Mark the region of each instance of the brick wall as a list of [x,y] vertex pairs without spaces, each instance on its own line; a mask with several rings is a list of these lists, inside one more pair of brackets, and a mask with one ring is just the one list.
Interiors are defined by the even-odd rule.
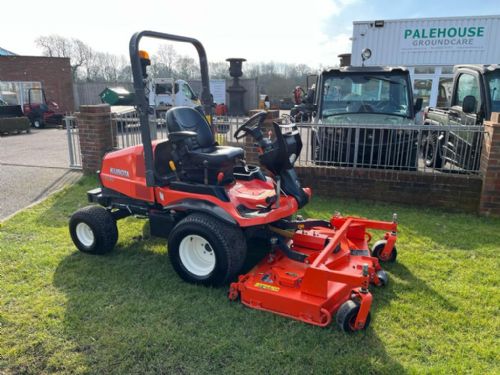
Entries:
[[430,207],[439,207],[447,209],[477,213],[481,193],[482,181],[481,177],[475,176],[450,175],[412,172],[361,169],[328,168],[314,167],[295,167],[303,186],[310,186],[313,190],[313,194],[343,198],[360,199],[390,202]]
[[58,103],[60,112],[74,112],[74,106],[72,76],[69,58],[37,57],[38,56],[0,56],[0,81],[36,81],[41,82],[45,91],[47,100],[52,100]]
[[485,121],[485,138],[483,144],[481,159],[481,169],[484,179],[479,210],[481,214],[489,216],[495,216],[500,217],[500,113],[493,113],[490,121]]
[[77,114],[78,118],[79,140],[82,157],[82,169],[85,174],[93,174],[100,169],[102,158],[106,152],[112,150],[114,137],[111,126],[111,117],[110,106],[107,104],[95,105],[80,106],[80,112]]

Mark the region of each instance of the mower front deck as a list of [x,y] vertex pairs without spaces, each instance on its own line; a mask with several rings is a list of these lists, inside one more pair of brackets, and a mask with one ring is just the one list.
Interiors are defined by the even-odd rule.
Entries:
[[[274,250],[261,261],[248,273],[239,277],[239,281],[231,284],[229,298],[235,300],[239,295],[242,303],[249,307],[272,312],[319,326],[326,326],[330,324],[332,317],[345,302],[352,300],[355,304],[356,314],[349,318],[348,329],[353,331],[363,328],[369,318],[372,296],[368,289],[370,284],[381,285],[387,281],[385,273],[381,268],[378,258],[372,256],[367,243],[372,238],[366,229],[386,230],[384,246],[379,255],[383,256],[392,252],[396,236],[397,223],[393,222],[384,222],[348,217],[335,216],[330,221],[330,225],[309,227],[299,224],[295,231],[286,231],[279,229],[273,229],[283,238],[287,236],[288,240],[284,248],[278,239]],[[291,259],[290,252],[296,258],[303,254],[302,261]]]

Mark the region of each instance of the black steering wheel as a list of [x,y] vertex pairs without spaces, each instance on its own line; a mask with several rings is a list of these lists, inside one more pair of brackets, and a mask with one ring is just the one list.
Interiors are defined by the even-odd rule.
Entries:
[[262,136],[261,128],[260,128],[262,124],[267,116],[267,112],[261,111],[251,117],[235,131],[234,135],[235,139],[239,140],[250,134],[255,138],[258,139],[260,134]]

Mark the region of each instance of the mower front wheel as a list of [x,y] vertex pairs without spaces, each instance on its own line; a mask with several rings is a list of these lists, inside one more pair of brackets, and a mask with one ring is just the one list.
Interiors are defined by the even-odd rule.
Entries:
[[118,232],[115,219],[104,207],[98,206],[87,206],[75,212],[71,217],[69,224],[70,234],[75,245],[80,251],[93,254],[105,254],[113,249],[118,239]]
[[[355,329],[355,322],[360,308],[360,304],[352,300],[348,300],[341,305],[336,314],[336,320],[337,324],[342,331],[347,332],[354,332],[360,329]],[[371,321],[371,317],[370,313],[368,313],[364,326],[362,329],[365,330],[367,329]]]
[[225,223],[215,217],[202,213],[193,213],[181,220],[174,228],[170,234],[168,241],[168,254],[173,267],[178,274],[183,280],[191,283],[218,286],[226,284],[240,271],[246,256],[246,242],[242,231],[239,227]]

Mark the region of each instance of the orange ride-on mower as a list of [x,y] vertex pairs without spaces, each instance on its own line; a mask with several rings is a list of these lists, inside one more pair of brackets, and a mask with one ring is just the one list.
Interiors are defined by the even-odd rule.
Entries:
[[[311,199],[311,189],[301,187],[294,168],[294,163],[302,148],[300,133],[295,124],[282,126],[273,123],[273,135],[265,136],[261,126],[266,116],[265,112],[259,112],[236,130],[235,138],[253,137],[258,147],[260,164],[266,168],[266,174],[259,166],[246,164],[242,148],[220,146],[215,142],[211,127],[204,114],[209,115],[212,107],[206,54],[203,45],[196,39],[148,31],[134,34],[130,42],[130,55],[134,81],[136,106],[140,119],[140,127],[143,144],[108,153],[104,156],[99,176],[101,186],[88,192],[88,201],[99,204],[80,209],[72,215],[69,226],[71,236],[76,246],[83,252],[101,254],[112,251],[118,239],[117,220],[132,215],[148,217],[152,235],[168,239],[168,254],[174,270],[187,282],[217,286],[230,284],[229,296],[231,300],[240,299],[246,306],[272,312],[320,326],[328,325],[334,315],[341,329],[348,332],[364,329],[369,325],[372,296],[369,290],[370,284],[382,286],[388,282],[387,274],[381,269],[380,262],[395,261],[396,221],[385,222],[335,215],[328,221],[291,217]],[[148,104],[146,95],[148,55],[137,47],[143,36],[190,43],[197,49],[201,69],[203,110],[177,106],[166,113],[168,138],[151,142],[148,115]],[[246,256],[248,240],[256,237],[263,238],[272,244],[269,254],[247,274],[239,275]],[[386,231],[385,237],[369,250],[369,229]]]

